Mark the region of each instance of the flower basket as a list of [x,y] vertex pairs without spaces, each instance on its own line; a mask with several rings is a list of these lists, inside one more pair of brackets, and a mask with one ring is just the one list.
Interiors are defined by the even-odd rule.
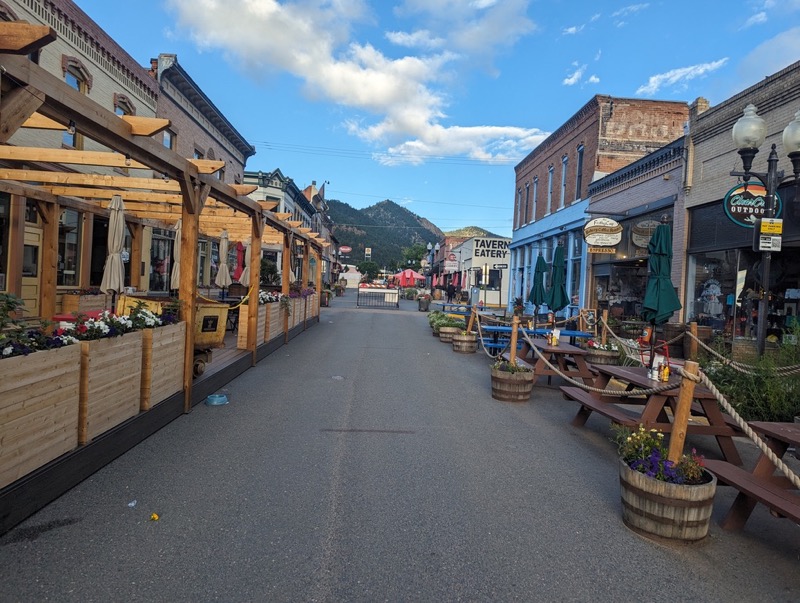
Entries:
[[619,364],[619,351],[615,350],[605,350],[588,347],[586,349],[587,353],[585,359],[588,362],[592,364],[611,365],[615,365]]
[[81,354],[78,432],[79,444],[83,444],[137,414],[140,409],[142,357],[142,331],[135,331],[119,337],[80,342]]
[[18,356],[0,360],[0,366],[3,374],[11,378],[0,379],[0,476],[0,488],[4,487],[45,464],[77,447],[78,403],[81,360],[81,345],[70,345],[63,348],[39,351],[26,356]]
[[524,371],[512,372],[491,367],[491,378],[492,398],[502,401],[513,402],[525,402],[529,400],[531,395],[535,379],[535,373],[532,371]]
[[645,536],[692,542],[704,538],[708,532],[717,481],[716,477],[706,471],[709,482],[697,485],[690,485],[670,483],[652,478],[631,468],[621,459],[619,465],[623,519],[626,526]]
[[151,329],[142,330],[142,364],[140,398],[140,411],[146,411],[151,407],[183,389],[183,381],[185,350],[186,322],[173,324]]
[[440,341],[447,343],[452,343],[453,337],[456,334],[461,332],[462,328],[458,327],[452,327],[444,326],[439,328],[439,335]]
[[[237,349],[247,349],[247,342],[250,305],[246,303],[239,306],[239,313],[237,339]],[[257,306],[258,314],[256,332],[256,346],[260,345],[264,343],[267,308],[267,304],[261,304]]]
[[475,353],[477,350],[477,333],[473,332],[463,333],[460,331],[452,336],[452,343],[453,351],[457,353]]

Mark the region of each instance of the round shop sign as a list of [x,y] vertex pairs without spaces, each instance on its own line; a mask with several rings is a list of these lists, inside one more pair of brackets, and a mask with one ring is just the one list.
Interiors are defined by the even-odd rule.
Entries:
[[[766,210],[766,189],[762,184],[742,183],[729,190],[723,201],[724,210],[728,218],[736,224],[746,228],[753,228],[757,219],[763,218]],[[774,204],[775,212],[774,218],[780,217],[782,208],[782,200],[776,191]]]
[[618,222],[612,219],[600,217],[591,220],[584,226],[583,233],[584,239],[588,246],[593,246],[612,247],[616,245],[621,241],[623,228]]
[[643,220],[634,224],[631,229],[631,240],[635,246],[646,248],[650,241],[653,231],[659,226],[660,222],[656,220]]

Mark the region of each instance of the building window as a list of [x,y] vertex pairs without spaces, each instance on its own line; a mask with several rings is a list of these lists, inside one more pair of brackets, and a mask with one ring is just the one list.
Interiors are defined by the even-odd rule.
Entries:
[[561,189],[560,194],[559,208],[564,208],[565,204],[566,194],[566,181],[568,162],[568,156],[564,155],[562,159]]
[[576,176],[575,201],[576,200],[582,199],[582,173],[583,169],[584,149],[584,145],[580,144],[577,149]]
[[[62,71],[67,84],[82,94],[88,94],[92,85],[92,76],[81,61],[75,57],[62,55]],[[83,149],[83,136],[73,129],[72,133],[68,130],[63,133],[62,138],[62,145],[77,149]]]
[[114,110],[117,115],[136,115],[136,108],[127,95],[123,94],[115,93],[113,98]]
[[554,171],[554,167],[552,164],[548,169],[547,199],[546,215],[550,214],[552,206],[553,189]]
[[528,212],[529,204],[529,183],[526,182],[525,187],[525,197],[524,212],[523,223],[526,224],[529,222],[528,216],[529,216]]
[[517,196],[517,228],[521,227],[523,223],[523,219],[522,196],[522,189],[518,187]]
[[57,286],[78,286],[79,282],[80,258],[80,245],[82,234],[82,214],[74,210],[66,209],[61,212],[59,223],[57,271]]
[[533,180],[533,192],[532,205],[533,205],[532,209],[531,222],[535,222],[537,213],[538,186],[539,179],[537,175]]
[[163,146],[171,150],[175,150],[176,138],[176,134],[170,129],[166,129],[162,134],[162,142]]
[[205,155],[202,151],[196,148],[195,147],[194,153],[193,155],[194,159],[204,159]]

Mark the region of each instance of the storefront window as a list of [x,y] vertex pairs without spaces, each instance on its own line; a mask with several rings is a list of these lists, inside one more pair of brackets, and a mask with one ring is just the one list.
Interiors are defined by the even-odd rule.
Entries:
[[0,291],[5,291],[7,288],[8,258],[8,248],[10,224],[10,196],[6,193],[0,193]]
[[199,286],[207,286],[208,284],[205,278],[207,262],[208,262],[208,251],[209,245],[207,241],[199,241],[199,252],[197,274],[197,281]]
[[61,212],[59,225],[57,280],[57,286],[79,286],[80,255],[80,244],[82,233],[82,214],[76,211],[68,209]]
[[150,269],[149,290],[155,292],[167,292],[169,288],[169,282],[171,269],[172,241],[167,235],[167,231],[160,229],[154,229],[151,245],[151,256]]

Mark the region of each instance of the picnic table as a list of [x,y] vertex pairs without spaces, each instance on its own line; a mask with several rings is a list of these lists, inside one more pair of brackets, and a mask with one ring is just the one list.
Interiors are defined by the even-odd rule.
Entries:
[[[603,395],[574,386],[564,386],[560,388],[565,397],[582,404],[571,424],[583,427],[593,411],[605,416],[616,423],[630,427],[641,425],[648,429],[655,429],[669,433],[673,427],[666,408],[675,411],[682,377],[673,372],[668,382],[674,388],[644,396],[625,396]],[[735,465],[741,465],[742,461],[732,438],[743,434],[730,416],[723,414],[713,393],[705,387],[695,386],[691,414],[686,433],[701,435],[714,435],[725,460]],[[597,364],[592,367],[599,374],[592,385],[598,389],[619,389],[626,392],[635,389],[649,389],[665,384],[649,379],[647,366],[635,367]],[[610,386],[612,379],[622,384],[622,388]]]
[[[705,467],[716,475],[719,481],[737,488],[739,492],[726,516],[720,523],[724,530],[737,530],[743,528],[758,502],[765,504],[774,513],[800,523],[800,495],[793,491],[794,487],[784,475],[776,472],[776,468],[767,455],[762,452],[751,472],[724,461],[712,460],[705,460]],[[748,423],[751,428],[763,438],[768,447],[778,458],[782,458],[791,446],[800,447],[800,424],[790,423],[753,421]]]
[[470,316],[473,307],[469,304],[461,303],[457,303],[437,302],[433,305],[438,305],[442,307],[442,311],[447,314],[454,314],[462,316]]
[[[516,357],[518,363],[528,365],[533,371],[535,376],[534,385],[541,376],[547,376],[549,385],[552,376],[559,376],[563,375],[578,380],[582,380],[586,385],[594,383],[595,376],[585,360],[586,350],[560,341],[558,345],[553,346],[543,339],[533,339],[532,342],[541,353],[536,355],[536,362],[531,364],[532,359],[527,359],[523,353]],[[551,369],[541,356],[545,357],[556,369]],[[502,357],[507,360],[511,358],[508,353],[504,353]]]

